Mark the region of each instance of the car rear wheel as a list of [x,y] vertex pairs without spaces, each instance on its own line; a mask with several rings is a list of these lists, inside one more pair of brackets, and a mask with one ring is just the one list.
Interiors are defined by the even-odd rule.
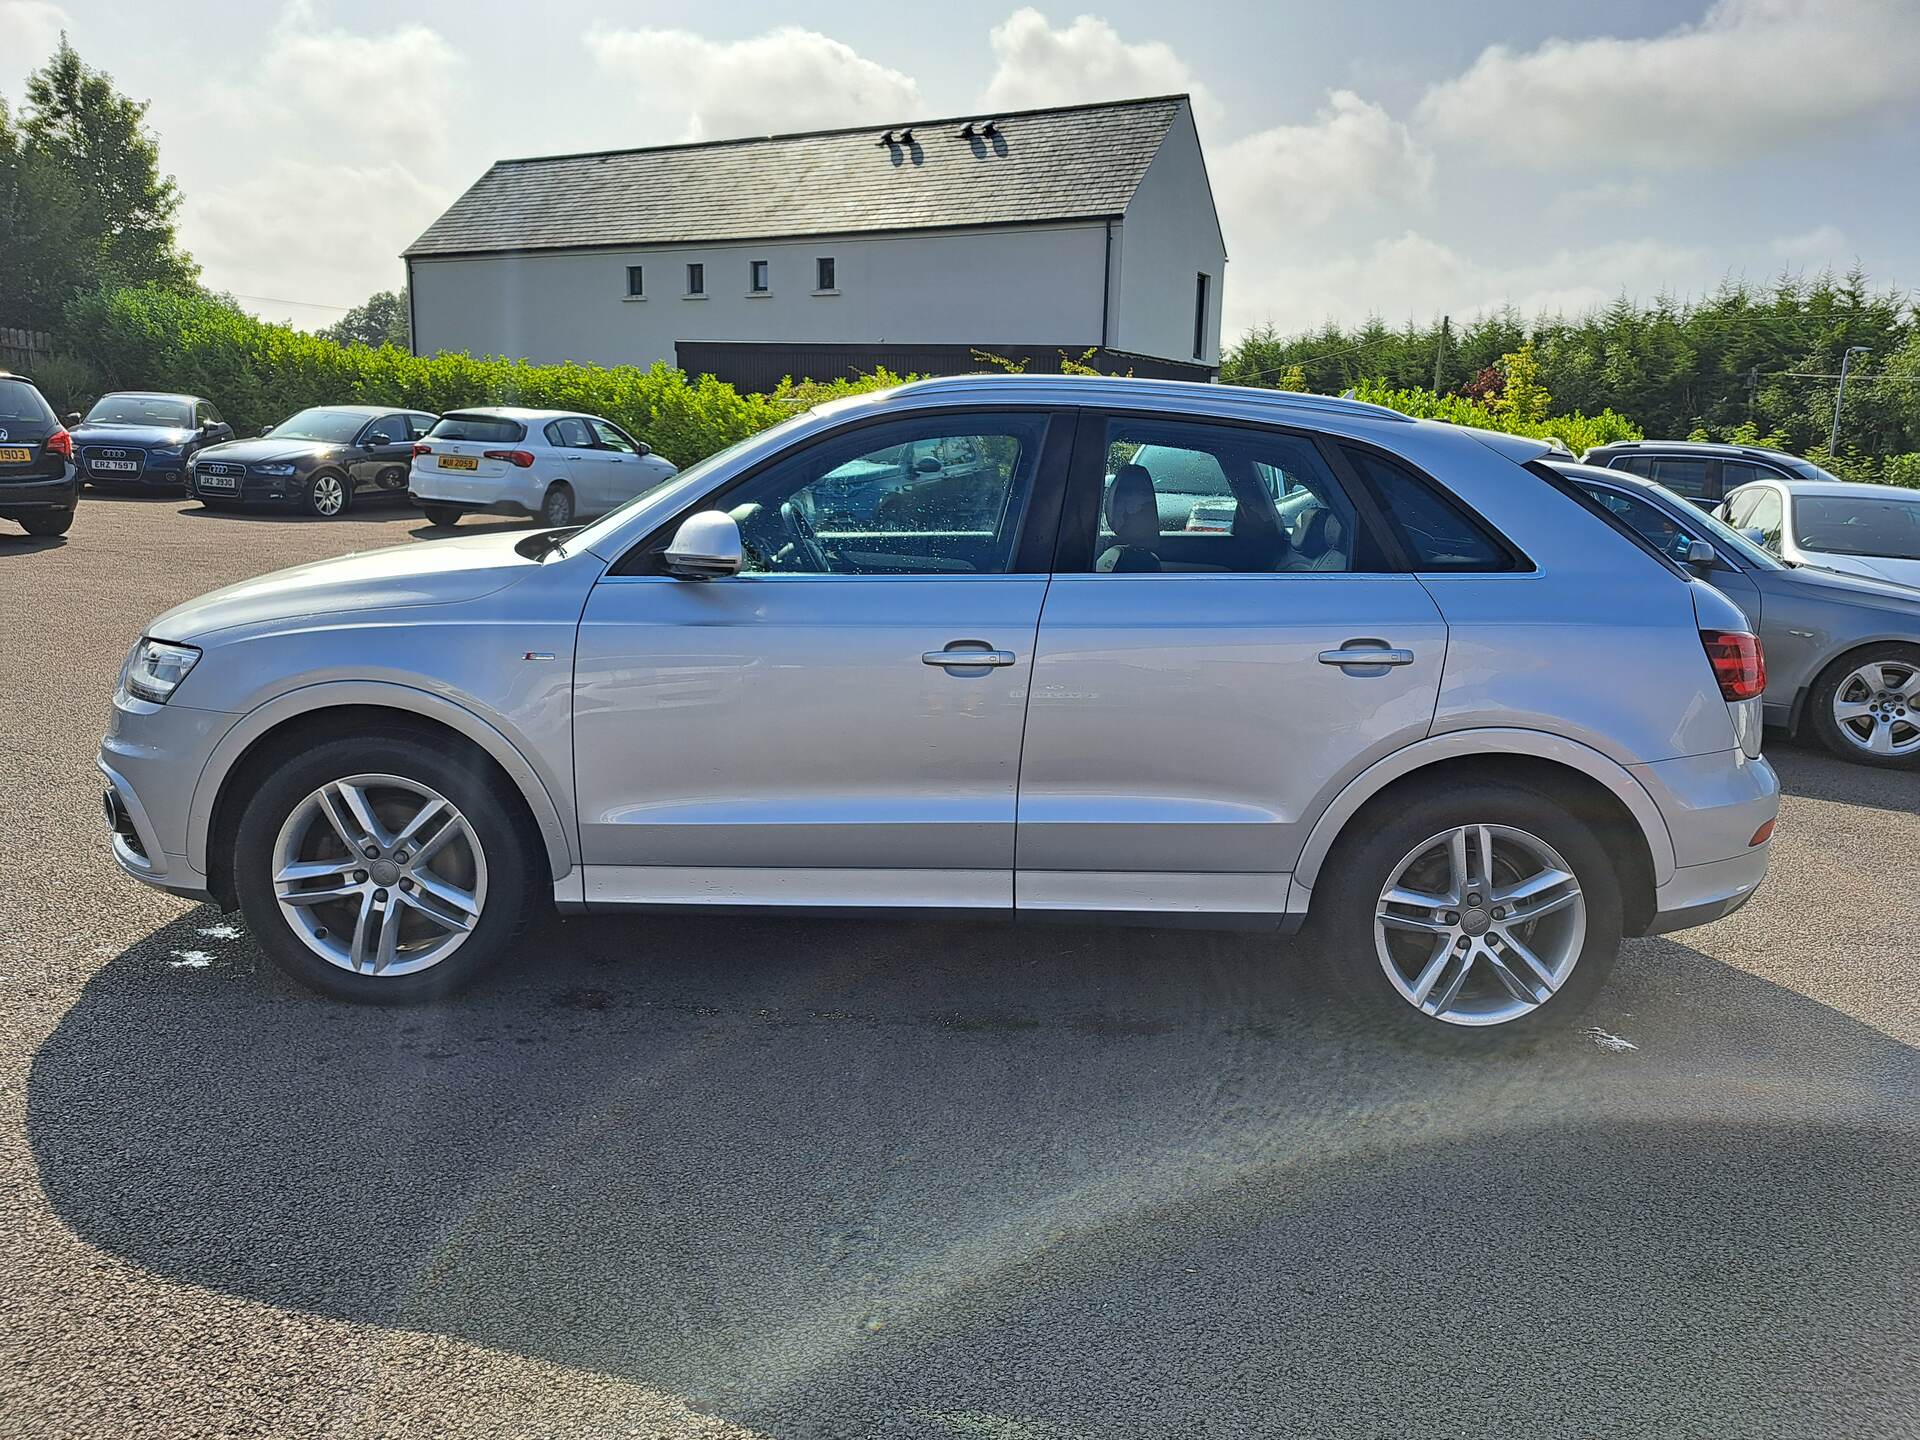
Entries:
[[74,510],[50,514],[21,517],[19,522],[29,536],[48,537],[65,534],[71,527],[74,517]]
[[309,478],[300,494],[300,506],[305,513],[322,518],[334,518],[346,512],[351,506],[351,484],[337,472],[321,471]]
[[422,504],[421,509],[429,524],[439,528],[452,528],[457,525],[463,513],[461,508],[430,504]]
[[1336,993],[1370,1022],[1417,1040],[1453,1048],[1475,1048],[1537,1033],[1578,1014],[1603,986],[1624,929],[1618,877],[1599,837],[1550,796],[1517,785],[1477,783],[1408,793],[1370,815],[1328,858],[1315,905],[1315,961]]
[[1830,751],[1849,761],[1885,768],[1920,767],[1920,646],[1889,642],[1860,650],[1833,663],[1814,684],[1808,702],[1816,733]]
[[574,492],[565,482],[557,482],[548,489],[541,509],[541,518],[543,525],[558,528],[573,524],[576,511]]
[[499,797],[501,778],[480,758],[415,736],[346,736],[304,752],[261,785],[243,812],[236,836],[232,870],[241,910],[264,951],[284,972],[311,988],[348,1001],[405,1004],[446,995],[473,981],[507,952],[535,909],[537,865],[528,828]]

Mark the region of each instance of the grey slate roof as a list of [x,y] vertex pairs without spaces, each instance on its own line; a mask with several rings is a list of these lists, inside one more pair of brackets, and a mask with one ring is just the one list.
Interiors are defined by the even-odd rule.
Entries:
[[[973,116],[824,132],[497,162],[403,254],[418,257],[555,248],[686,243],[1117,217],[1123,212],[1186,97],[1177,95],[1142,100]],[[996,120],[998,134],[988,140],[960,138],[962,126]],[[910,145],[879,143],[888,130],[913,132]]]

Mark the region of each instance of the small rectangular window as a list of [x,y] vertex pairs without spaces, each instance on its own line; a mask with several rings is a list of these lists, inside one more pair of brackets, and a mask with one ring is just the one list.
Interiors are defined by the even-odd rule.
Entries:
[[626,269],[626,295],[631,298],[644,297],[643,267],[638,265],[628,265]]
[[769,289],[769,262],[765,260],[751,260],[750,265],[750,288],[753,293],[766,293]]
[[704,264],[695,262],[687,264],[687,295],[699,295],[704,294]]
[[1204,271],[1196,275],[1195,307],[1193,339],[1193,355],[1196,360],[1204,358],[1206,348],[1210,278]]
[[836,290],[836,270],[834,257],[819,257],[816,262],[817,276],[816,289],[823,292]]

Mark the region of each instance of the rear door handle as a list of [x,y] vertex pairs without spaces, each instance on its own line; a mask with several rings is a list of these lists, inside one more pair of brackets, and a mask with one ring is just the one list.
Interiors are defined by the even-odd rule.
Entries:
[[1381,642],[1369,641],[1365,642],[1350,642],[1342,648],[1320,652],[1317,658],[1323,664],[1343,667],[1390,666],[1402,666],[1414,663],[1414,653],[1408,649],[1390,647]]
[[989,648],[984,641],[953,641],[945,649],[923,652],[922,661],[926,665],[950,668],[1001,667],[1014,665],[1018,659],[1013,652]]

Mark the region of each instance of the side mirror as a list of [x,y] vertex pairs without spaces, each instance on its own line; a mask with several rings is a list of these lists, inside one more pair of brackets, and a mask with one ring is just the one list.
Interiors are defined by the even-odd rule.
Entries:
[[913,467],[916,472],[922,474],[938,474],[941,468],[939,461],[929,455],[917,461]]
[[375,432],[368,437],[368,445],[373,446],[385,446],[393,443],[388,435],[383,432]]
[[79,411],[73,411],[66,414],[63,422],[67,428],[72,429],[77,427],[83,423],[83,417]]
[[738,525],[730,514],[719,511],[704,511],[690,516],[683,522],[663,556],[667,572],[681,578],[707,579],[738,575],[743,563],[743,547]]
[[637,454],[644,457],[653,453],[652,447],[647,442],[636,439],[634,442]]
[[1688,547],[1684,561],[1688,566],[1702,569],[1711,567],[1717,561],[1717,553],[1711,543],[1701,540],[1693,540]]
[[265,424],[260,427],[259,434],[263,437],[270,434],[274,427],[270,424]]

